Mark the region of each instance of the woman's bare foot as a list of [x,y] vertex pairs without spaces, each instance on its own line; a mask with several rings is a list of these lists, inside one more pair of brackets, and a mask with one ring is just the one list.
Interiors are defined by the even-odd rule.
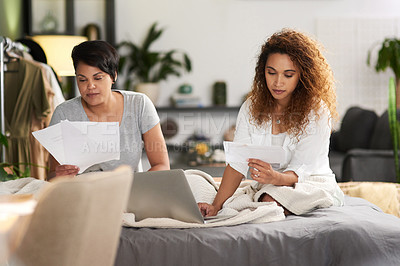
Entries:
[[276,202],[276,204],[284,209],[284,214],[285,216],[292,215],[292,213],[285,208],[278,202],[268,194],[266,193],[265,193],[261,195],[258,201],[261,202]]

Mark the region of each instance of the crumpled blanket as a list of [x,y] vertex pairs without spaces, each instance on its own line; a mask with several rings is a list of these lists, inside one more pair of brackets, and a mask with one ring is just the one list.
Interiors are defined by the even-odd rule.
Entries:
[[[264,223],[281,220],[285,219],[283,208],[279,206],[274,202],[258,202],[259,196],[263,193],[268,193],[290,211],[296,214],[302,214],[317,208],[328,207],[332,205],[333,201],[330,195],[319,188],[310,184],[303,183],[297,184],[295,188],[287,187],[277,187],[270,185],[265,185],[260,189],[256,189],[254,185],[248,184],[239,187],[234,194],[226,200],[219,215],[230,215],[231,217],[227,219],[203,224],[189,223],[167,218],[149,218],[136,222],[135,217],[133,213],[125,213],[123,216],[123,226],[129,227],[181,228],[210,227],[236,225],[246,223]],[[194,195],[196,202],[203,202],[212,203],[217,192],[218,186],[210,175],[199,170],[186,170],[185,174]],[[28,193],[32,194],[36,197],[41,188],[50,182],[31,178],[23,178],[4,182],[0,182],[0,195],[5,194],[24,194]]]
[[268,194],[283,206],[291,212],[297,215],[301,215],[309,212],[315,209],[322,208],[326,208],[332,206],[334,203],[333,197],[326,191],[312,184],[308,183],[296,183],[294,189],[293,187],[283,186],[263,185],[259,191],[255,195],[254,201],[256,200],[264,193]]
[[[123,215],[124,226],[131,227],[179,228],[211,227],[236,225],[246,223],[265,223],[273,221],[277,221],[285,219],[283,208],[279,206],[274,202],[258,202],[259,197],[264,193],[268,193],[283,206],[296,215],[300,215],[318,208],[323,208],[332,206],[334,202],[332,195],[328,192],[330,187],[322,177],[315,177],[306,183],[298,183],[293,187],[266,185],[255,185],[259,183],[247,184],[240,186],[232,196],[226,200],[218,215],[232,215],[232,217],[221,221],[203,224],[187,223],[167,218],[149,218],[136,222],[134,214],[128,213]],[[185,174],[194,195],[196,202],[201,202],[212,203],[217,192],[218,186],[210,175],[199,170],[186,170]]]
[[0,183],[0,195],[13,194],[33,194],[35,198],[36,197],[41,188],[45,185],[49,183],[49,182],[30,177],[26,178],[23,178],[1,182]]
[[[127,227],[144,227],[167,228],[190,228],[211,227],[236,225],[246,223],[264,223],[281,220],[285,219],[282,208],[275,203],[259,202],[254,202],[253,198],[256,192],[250,185],[238,188],[234,195],[226,201],[219,215],[231,215],[232,217],[224,220],[208,223],[201,224],[193,223],[188,223],[168,218],[149,218],[136,222],[133,213],[125,213],[123,217],[123,225]],[[199,170],[185,170],[186,177],[194,195],[196,202],[206,202],[211,204],[217,192],[218,186],[214,181],[212,177],[206,173]]]

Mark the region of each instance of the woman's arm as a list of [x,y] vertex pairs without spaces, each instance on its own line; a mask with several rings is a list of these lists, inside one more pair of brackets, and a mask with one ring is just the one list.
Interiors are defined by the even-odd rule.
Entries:
[[[233,163],[232,166],[228,164],[225,169],[220,187],[214,200],[212,205],[205,203],[198,203],[199,208],[203,216],[212,216],[216,215],[218,211],[222,208],[223,203],[235,192],[245,174],[247,173],[248,167],[246,164],[240,163]],[[236,122],[234,142],[251,143],[251,139],[249,131],[249,114],[248,107],[249,101],[247,100],[241,107],[239,111],[238,117]]]
[[320,115],[318,120],[313,118],[305,129],[305,133],[300,136],[300,138],[292,152],[292,156],[287,168],[282,171],[284,172],[291,171],[295,172],[298,177],[298,182],[301,183],[306,181],[311,174],[331,174],[332,172],[329,166],[329,161],[328,156],[331,131],[331,123],[328,111],[323,109],[319,110]]
[[222,208],[223,203],[230,197],[231,197],[236,190],[238,188],[243,177],[243,175],[228,165],[225,169],[223,176],[222,181],[216,196],[211,206],[206,203],[198,203],[199,208],[203,216],[212,216],[216,215],[218,211]]
[[149,161],[151,166],[150,171],[169,170],[170,166],[168,154],[167,149],[164,138],[162,134],[161,128],[159,122],[158,124],[143,134],[144,147]]

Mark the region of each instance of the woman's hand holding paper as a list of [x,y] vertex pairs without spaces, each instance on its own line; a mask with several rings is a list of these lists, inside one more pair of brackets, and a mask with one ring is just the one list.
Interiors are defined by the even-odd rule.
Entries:
[[270,164],[261,160],[250,158],[248,161],[248,165],[250,168],[251,177],[256,181],[263,184],[270,184],[278,186],[292,186],[298,182],[298,177],[296,173],[292,171],[280,172],[274,170]]
[[281,181],[281,177],[279,172],[275,171],[270,164],[261,160],[257,159],[252,159],[252,158],[248,160],[248,166],[250,167],[250,171],[252,179],[258,182],[263,184],[267,184],[280,185]]
[[80,170],[78,166],[72,165],[58,165],[56,168],[56,176],[76,176]]

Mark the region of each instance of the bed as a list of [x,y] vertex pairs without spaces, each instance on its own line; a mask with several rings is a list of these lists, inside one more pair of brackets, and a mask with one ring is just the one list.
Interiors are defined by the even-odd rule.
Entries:
[[119,266],[138,265],[263,265],[390,265],[400,265],[400,218],[383,212],[376,206],[363,199],[359,198],[346,196],[344,207],[334,207],[316,210],[301,216],[288,216],[285,220],[260,224],[246,224],[231,226],[208,228],[173,229],[138,228],[124,227],[122,230],[115,265]]

